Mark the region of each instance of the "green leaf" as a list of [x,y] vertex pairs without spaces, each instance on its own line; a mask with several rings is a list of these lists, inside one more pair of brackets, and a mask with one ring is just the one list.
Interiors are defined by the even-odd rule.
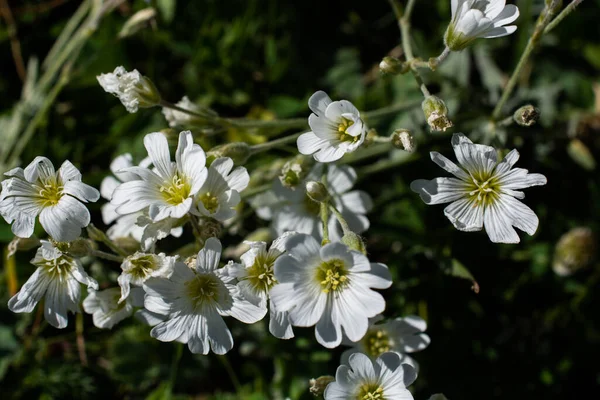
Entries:
[[163,19],[167,24],[173,21],[175,15],[176,5],[176,0],[157,0],[156,5]]

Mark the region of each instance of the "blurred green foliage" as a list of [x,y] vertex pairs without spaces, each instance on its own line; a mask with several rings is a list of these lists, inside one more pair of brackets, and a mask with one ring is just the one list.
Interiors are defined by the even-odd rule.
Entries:
[[[413,179],[440,177],[440,169],[429,160],[428,152],[435,149],[451,157],[450,133],[432,134],[426,128],[419,108],[378,121],[375,127],[383,136],[400,127],[414,131],[419,154],[397,168],[377,171],[377,163],[398,157],[395,150],[357,163],[361,188],[373,195],[376,207],[370,215],[371,229],[365,234],[371,259],[388,264],[394,276],[394,286],[385,292],[388,317],[417,314],[428,320],[431,346],[415,356],[422,368],[412,391],[419,400],[441,392],[451,399],[559,399],[589,396],[600,383],[600,370],[593,361],[600,357],[600,297],[597,293],[600,267],[596,261],[567,278],[556,275],[552,269],[555,244],[564,233],[580,225],[599,232],[600,184],[596,168],[600,150],[600,38],[596,16],[600,0],[587,0],[543,41],[506,108],[506,116],[528,102],[541,109],[541,123],[528,129],[514,125],[503,130],[507,149],[517,148],[522,155],[518,166],[547,175],[548,185],[528,191],[527,202],[541,218],[539,232],[516,246],[491,244],[484,233],[458,233],[444,217],[441,207],[428,207],[407,187]],[[227,116],[307,117],[306,98],[320,88],[328,91],[333,98],[350,98],[360,109],[369,110],[422,98],[411,76],[380,77],[376,67],[381,58],[398,46],[400,35],[387,1],[170,0],[126,1],[105,17],[84,45],[67,81],[20,157],[25,164],[38,155],[45,155],[57,164],[68,158],[81,169],[87,182],[98,187],[113,157],[126,151],[141,159],[143,134],[168,127],[158,108],[129,115],[116,99],[102,91],[94,77],[119,65],[140,70],[154,81],[165,98],[175,102],[184,95]],[[327,352],[315,342],[312,329],[296,329],[297,338],[283,342],[270,336],[264,322],[251,326],[229,321],[237,346],[225,356],[195,356],[184,347],[180,360],[178,344],[159,342],[149,337],[149,329],[132,319],[107,332],[95,328],[86,314],[82,331],[77,332],[73,315],[68,328],[59,331],[45,325],[39,308],[31,315],[14,315],[5,306],[9,296],[9,270],[6,262],[0,281],[0,375],[3,399],[114,398],[248,400],[277,399],[308,399],[308,379],[335,372],[342,349]],[[527,40],[544,1],[521,1],[517,34],[505,38],[478,42],[474,48],[453,55],[437,72],[424,74],[430,89],[447,101],[455,129],[477,140],[485,136],[491,111]],[[42,60],[81,2],[77,1],[10,1],[25,62],[34,57]],[[442,36],[451,11],[449,0],[417,2],[413,15],[414,50],[423,58],[437,55],[443,47]],[[23,87],[12,60],[9,29],[4,22],[0,26],[0,91],[1,117],[10,116]],[[134,12],[154,6],[157,15],[131,35],[121,39],[117,35]],[[106,286],[113,279],[119,265],[96,263],[90,270]],[[21,285],[35,268],[27,263],[32,253],[17,253],[17,278]],[[227,244],[234,245],[264,222],[250,217]],[[228,132],[224,140],[265,140],[255,132]],[[273,160],[271,154],[248,162],[249,172]],[[9,225],[0,223],[0,240],[4,245],[12,239]],[[222,143],[224,139],[197,135],[204,147]],[[92,205],[93,220],[99,222],[99,205]],[[471,289],[477,281],[478,293]]]

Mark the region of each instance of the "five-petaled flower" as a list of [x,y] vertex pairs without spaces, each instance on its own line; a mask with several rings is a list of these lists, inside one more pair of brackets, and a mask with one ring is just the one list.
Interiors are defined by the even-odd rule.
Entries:
[[464,231],[479,231],[484,227],[492,242],[503,243],[518,243],[520,239],[513,226],[531,235],[536,232],[539,222],[538,218],[532,210],[516,199],[523,199],[526,195],[518,190],[533,186],[547,184],[545,176],[535,173],[533,174],[522,168],[512,168],[519,158],[517,150],[510,151],[503,160],[499,162],[497,151],[492,147],[473,143],[463,134],[453,134],[452,143],[460,167],[437,152],[431,152],[431,159],[438,165],[456,177],[452,178],[443,177],[430,180],[416,180],[411,183],[411,189],[419,195],[426,204],[452,203],[445,208],[444,213],[457,229]]

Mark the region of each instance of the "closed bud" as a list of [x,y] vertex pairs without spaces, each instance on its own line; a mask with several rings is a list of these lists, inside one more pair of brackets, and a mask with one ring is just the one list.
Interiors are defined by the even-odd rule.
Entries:
[[387,56],[382,59],[379,65],[379,68],[382,73],[387,74],[393,75],[402,74],[408,72],[409,68],[405,63],[394,57]]
[[413,137],[408,130],[404,129],[398,129],[393,132],[391,137],[391,141],[394,147],[404,150],[408,152],[412,152],[415,150],[414,141]]
[[356,250],[366,255],[367,251],[366,250],[366,246],[363,240],[359,235],[354,232],[350,231],[345,231],[341,241],[352,250]]
[[93,248],[92,242],[87,239],[80,238],[68,243],[68,252],[71,256],[79,258],[83,257],[89,254]]
[[320,182],[314,181],[310,181],[306,183],[306,191],[308,196],[313,200],[320,203],[325,202],[329,199],[329,194],[324,184]]
[[207,154],[207,164],[209,165],[216,159],[222,157],[227,157],[231,158],[236,165],[242,165],[246,163],[249,158],[251,154],[251,148],[247,143],[243,142],[236,142],[218,146],[210,150]]
[[300,155],[286,162],[281,169],[281,172],[279,178],[283,186],[293,189],[303,181],[310,170],[312,162],[312,157],[308,157]]
[[453,126],[447,115],[448,114],[448,110],[443,100],[435,96],[428,96],[422,103],[422,107],[426,120],[432,131],[444,131]]
[[556,274],[560,276],[569,276],[579,270],[589,266],[595,258],[596,252],[596,239],[591,229],[584,227],[577,227],[564,234],[559,240],[555,248],[555,252],[553,262],[553,269]]
[[310,386],[309,390],[312,395],[316,397],[323,397],[326,387],[331,383],[335,381],[335,377],[327,375],[326,376],[322,376],[315,379],[314,378],[309,381]]
[[34,236],[29,238],[25,238],[15,237],[8,245],[8,257],[12,257],[18,251],[27,251],[40,246],[40,240]]
[[513,117],[514,120],[518,125],[526,127],[532,126],[538,122],[540,116],[540,112],[537,108],[532,105],[525,105],[514,112]]

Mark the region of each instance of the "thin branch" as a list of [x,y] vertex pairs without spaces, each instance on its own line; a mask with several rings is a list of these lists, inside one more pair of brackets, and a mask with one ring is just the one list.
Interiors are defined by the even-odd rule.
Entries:
[[10,41],[11,50],[17,73],[21,81],[25,81],[26,74],[26,70],[22,55],[21,46],[18,36],[16,24],[9,6],[7,0],[0,0],[0,14],[7,24],[7,29]]
[[552,30],[579,5],[584,0],[573,0],[552,22],[548,24],[544,30],[544,34],[546,34]]

